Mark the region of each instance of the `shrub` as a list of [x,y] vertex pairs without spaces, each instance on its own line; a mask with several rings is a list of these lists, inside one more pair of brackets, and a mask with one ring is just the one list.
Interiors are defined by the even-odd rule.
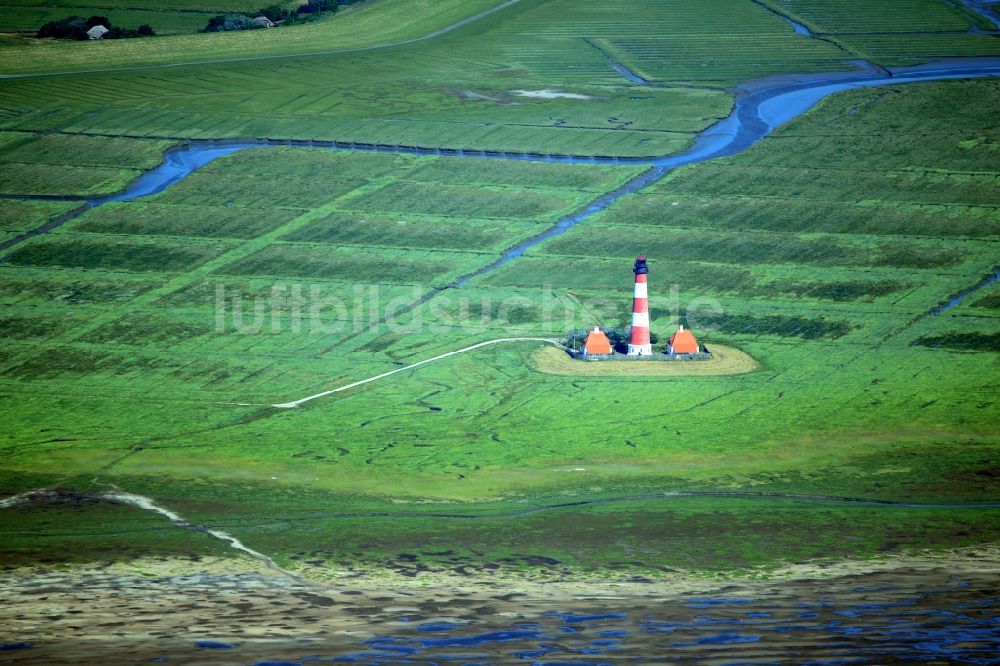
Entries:
[[211,18],[203,32],[218,32],[244,30],[258,28],[251,16],[244,14],[237,14],[233,14],[219,15]]
[[69,39],[84,40],[88,39],[87,32],[88,26],[82,17],[78,16],[72,16],[62,20],[49,22],[40,27],[37,33],[37,37],[44,38]]
[[922,337],[915,341],[914,344],[934,349],[941,348],[962,351],[975,351],[1000,352],[1000,333],[956,332],[948,335],[928,336]]
[[37,33],[38,37],[46,37],[60,39],[68,39],[85,40],[90,39],[86,32],[95,26],[101,25],[109,30],[103,35],[103,39],[133,38],[137,37],[156,36],[153,28],[147,24],[142,25],[137,29],[122,28],[113,26],[109,18],[105,16],[93,15],[85,21],[80,16],[72,16],[65,19],[44,24]]
[[338,4],[337,0],[309,0],[306,4],[300,5],[295,12],[277,4],[263,7],[251,15],[243,14],[229,14],[212,17],[202,32],[217,32],[252,29],[261,27],[253,22],[254,17],[263,16],[275,23],[280,22],[286,24],[309,21],[319,18],[319,14],[336,11]]
[[272,5],[261,8],[256,15],[261,15],[276,23],[281,22],[293,21],[295,17],[295,12],[279,5]]
[[337,3],[336,0],[308,0],[307,3],[298,7],[298,13],[307,14],[314,14],[329,11],[335,11],[337,7]]

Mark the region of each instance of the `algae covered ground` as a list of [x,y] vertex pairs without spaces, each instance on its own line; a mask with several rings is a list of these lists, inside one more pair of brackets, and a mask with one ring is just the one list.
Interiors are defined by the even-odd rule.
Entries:
[[[732,108],[735,84],[766,76],[883,68],[953,56],[997,56],[1000,42],[980,16],[948,3],[925,0],[917,9],[808,1],[700,4],[633,0],[624,7],[593,2],[437,3],[371,0],[309,25],[243,34],[168,36],[129,44],[4,43],[2,73],[29,76],[0,79],[0,303],[3,494],[57,487],[65,501],[2,509],[0,550],[11,565],[229,553],[209,536],[94,498],[111,487],[150,496],[200,527],[224,530],[294,572],[320,579],[339,571],[577,576],[595,572],[649,576],[767,570],[796,562],[871,558],[992,543],[998,523],[997,293],[999,214],[997,159],[1000,85],[994,78],[902,85],[840,92],[739,155],[678,169],[499,267],[498,257],[644,173],[649,165],[544,163],[542,154],[645,156],[677,153]],[[544,341],[489,346],[286,410],[273,407],[476,343],[502,337],[559,338],[571,329],[628,322],[633,257],[649,255],[653,328],[663,337],[684,322],[707,344],[738,355],[740,374],[574,373]],[[57,224],[90,200],[117,193],[184,140],[266,139],[374,142],[381,153],[276,145],[234,151],[152,196],[98,205]],[[533,152],[535,160],[485,159],[448,150]],[[400,145],[444,149],[445,154],[404,155]],[[785,18],[807,25],[813,36],[798,34]],[[950,298],[979,289],[947,310]]]
[[[142,558],[129,567],[113,563],[99,570],[70,567],[60,570],[22,571],[18,577],[0,576],[14,600],[0,607],[0,619],[15,637],[29,635],[41,624],[55,635],[75,635],[71,642],[43,641],[14,653],[19,660],[41,663],[127,663],[160,662],[262,664],[327,661],[372,664],[465,662],[474,654],[477,663],[593,663],[744,660],[774,663],[777,654],[826,662],[850,657],[858,661],[986,661],[992,657],[990,600],[977,593],[995,580],[981,568],[985,552],[968,550],[938,556],[923,554],[898,559],[894,565],[875,563],[845,567],[798,567],[795,580],[729,581],[690,579],[667,585],[651,585],[642,581],[577,580],[539,583],[507,578],[455,580],[452,585],[430,584],[402,576],[352,582],[352,589],[344,590],[292,580],[275,580],[254,570],[208,556],[195,563]],[[81,614],[93,625],[114,630],[114,641],[79,630]],[[899,588],[916,582],[922,585],[900,596]],[[44,589],[48,604],[31,603]],[[130,640],[133,627],[139,628],[142,640]],[[817,578],[825,596],[816,599]],[[932,616],[929,629],[920,618]]]

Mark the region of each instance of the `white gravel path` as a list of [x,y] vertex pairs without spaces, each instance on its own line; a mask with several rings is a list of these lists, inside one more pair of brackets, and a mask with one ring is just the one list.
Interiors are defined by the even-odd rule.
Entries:
[[449,357],[469,352],[484,347],[496,344],[512,342],[542,342],[565,348],[558,341],[550,338],[528,337],[511,337],[485,341],[464,348],[449,352],[402,367],[342,386],[293,401],[270,405],[276,408],[285,409],[296,408],[307,402],[369,383]]

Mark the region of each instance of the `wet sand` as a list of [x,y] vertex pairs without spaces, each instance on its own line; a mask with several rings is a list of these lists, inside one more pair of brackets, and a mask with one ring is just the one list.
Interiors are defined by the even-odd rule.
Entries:
[[295,572],[312,578],[303,584],[276,574],[252,559],[150,559],[91,567],[21,568],[0,572],[0,663],[69,664],[181,663],[186,664],[258,664],[326,662],[373,664],[473,663],[477,664],[800,663],[822,659],[883,663],[914,659],[929,663],[996,663],[1000,624],[996,623],[1000,580],[1000,550],[984,548],[943,554],[919,554],[880,561],[798,565],[774,572],[725,579],[672,573],[660,579],[538,579],[525,574],[468,578],[438,574],[411,577],[315,568]]

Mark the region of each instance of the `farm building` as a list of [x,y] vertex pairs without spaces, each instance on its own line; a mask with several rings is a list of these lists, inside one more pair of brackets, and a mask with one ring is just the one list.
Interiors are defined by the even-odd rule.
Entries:
[[669,354],[686,354],[699,352],[699,345],[697,340],[690,330],[685,329],[683,325],[680,325],[677,331],[673,334],[669,340],[667,350]]
[[610,341],[606,334],[599,327],[595,326],[593,330],[589,332],[583,344],[582,353],[584,357],[601,356],[606,356],[612,354],[612,349]]
[[108,28],[102,25],[95,25],[85,32],[90,40],[98,40],[103,38],[105,34],[109,32]]

